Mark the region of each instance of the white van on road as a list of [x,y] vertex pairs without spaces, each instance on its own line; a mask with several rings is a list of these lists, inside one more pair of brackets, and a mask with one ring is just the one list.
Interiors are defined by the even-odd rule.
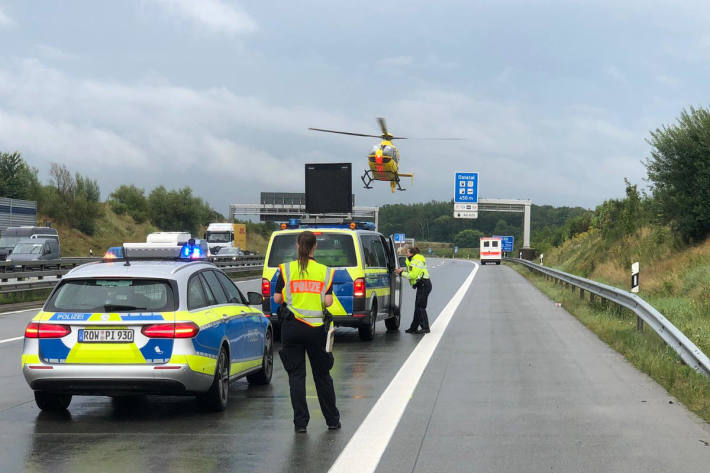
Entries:
[[498,237],[480,237],[480,260],[481,266],[490,262],[500,265],[502,258],[502,239]]

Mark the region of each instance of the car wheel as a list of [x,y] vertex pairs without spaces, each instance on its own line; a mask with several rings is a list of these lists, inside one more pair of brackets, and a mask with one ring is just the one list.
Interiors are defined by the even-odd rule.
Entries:
[[219,353],[213,382],[206,394],[201,397],[206,406],[215,411],[222,411],[226,408],[228,400],[229,382],[229,361],[226,349],[223,346]]
[[72,399],[72,394],[55,393],[40,391],[34,391],[34,395],[37,406],[44,411],[62,411],[67,409]]
[[376,329],[377,311],[377,307],[376,303],[373,303],[371,312],[370,317],[370,324],[358,327],[359,335],[362,340],[368,341],[373,340],[375,333]]
[[250,384],[259,385],[265,385],[270,383],[272,377],[273,367],[273,348],[272,331],[267,330],[265,339],[264,352],[262,360],[262,369],[254,374],[247,375],[247,380]]
[[391,311],[391,317],[385,320],[385,324],[388,331],[398,331],[400,326],[401,316],[399,308],[393,307]]

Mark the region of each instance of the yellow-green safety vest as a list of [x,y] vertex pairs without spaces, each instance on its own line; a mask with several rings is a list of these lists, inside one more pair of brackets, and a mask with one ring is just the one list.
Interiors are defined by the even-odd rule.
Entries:
[[330,268],[310,259],[305,272],[301,272],[297,260],[279,265],[284,280],[283,299],[289,309],[298,320],[312,326],[323,326],[324,297],[332,285],[334,271]]
[[422,254],[416,254],[406,262],[407,270],[402,272],[402,276],[408,278],[411,285],[413,286],[421,279],[429,279],[430,277],[428,272],[426,260]]

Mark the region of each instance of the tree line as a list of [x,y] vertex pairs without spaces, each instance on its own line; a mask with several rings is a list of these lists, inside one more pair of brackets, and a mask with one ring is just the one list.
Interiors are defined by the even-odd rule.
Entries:
[[[599,231],[605,240],[611,241],[634,233],[643,226],[665,226],[671,229],[678,242],[682,244],[698,243],[710,236],[710,112],[706,108],[690,108],[682,111],[675,123],[662,126],[651,132],[647,141],[650,147],[650,156],[643,161],[647,172],[648,190],[640,191],[637,185],[625,178],[625,195],[618,199],[608,199],[593,210],[579,208],[542,206],[533,205],[531,211],[531,245],[540,250],[559,245],[564,241],[584,232]],[[471,221],[454,219],[452,215],[453,201],[407,205],[391,205],[382,207],[379,213],[384,233],[403,232],[420,240],[449,242],[464,247],[475,246],[481,235],[514,235],[519,243],[522,230],[522,217],[508,214],[493,214],[479,213],[479,219]]]
[[[50,178],[48,184],[41,184],[38,177],[38,170],[27,163],[18,152],[0,152],[0,196],[4,197],[37,201],[39,213],[48,217],[55,222],[75,228],[88,235],[94,235],[98,220],[104,215],[104,206],[100,199],[100,189],[97,181],[78,173],[72,173],[66,165],[52,163],[50,169]],[[160,230],[183,231],[197,234],[200,227],[214,221],[223,221],[224,217],[212,208],[202,199],[194,195],[192,189],[187,187],[170,191],[161,185],[155,188],[147,195],[145,190],[134,185],[121,185],[110,194],[107,203],[116,214],[130,215],[136,223],[149,222]]]
[[[380,231],[385,234],[401,233],[421,241],[449,243],[464,248],[478,248],[480,236],[515,236],[516,246],[522,246],[523,220],[523,213],[479,212],[478,219],[459,219],[453,217],[453,200],[448,201],[432,201],[427,203],[386,205],[380,208]],[[569,232],[565,227],[566,222],[584,215],[589,212],[581,207],[555,207],[548,205],[533,205],[531,209],[531,241],[552,240],[561,242]]]

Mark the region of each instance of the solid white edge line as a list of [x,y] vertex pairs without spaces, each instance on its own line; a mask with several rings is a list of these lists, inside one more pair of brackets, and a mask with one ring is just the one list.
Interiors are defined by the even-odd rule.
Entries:
[[331,467],[328,473],[367,473],[374,472],[412,396],[417,385],[448,325],[466,293],[470,287],[479,268],[479,264],[473,263],[474,269],[439,315],[431,327],[431,333],[424,336],[409,356]]
[[21,337],[9,338],[11,339],[0,340],[0,344],[10,342],[19,340],[24,338],[24,336],[19,336]]

